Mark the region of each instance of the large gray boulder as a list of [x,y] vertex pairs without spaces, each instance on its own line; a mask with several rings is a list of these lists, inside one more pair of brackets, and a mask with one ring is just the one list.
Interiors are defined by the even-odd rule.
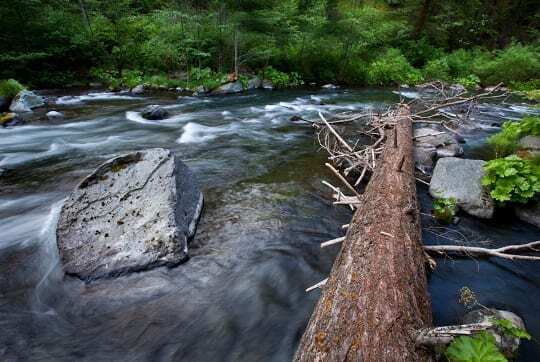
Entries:
[[243,86],[241,81],[237,79],[237,81],[226,83],[213,90],[212,91],[211,93],[215,95],[231,94],[243,92]]
[[173,266],[187,259],[188,255],[188,242],[194,235],[203,204],[203,198],[193,175],[184,163],[176,159],[170,151],[163,149],[150,149],[120,156],[107,161],[81,182],[64,204],[59,218],[57,230],[57,244],[65,272],[85,280],[108,276],[114,276],[133,271],[143,270],[157,266]]
[[162,107],[158,105],[148,105],[142,112],[142,117],[149,120],[161,120],[167,117],[168,117],[168,111]]
[[494,202],[490,195],[483,187],[481,182],[484,175],[484,171],[483,167],[486,161],[478,160],[472,160],[449,157],[438,160],[433,173],[429,189],[430,194],[435,198],[455,198],[459,207],[466,212],[474,216],[482,218],[492,218],[494,210]]
[[515,213],[517,217],[521,220],[536,226],[536,227],[540,228],[540,202],[537,202],[530,205],[520,205],[515,208]]
[[12,101],[9,109],[12,112],[22,113],[25,112],[31,112],[35,108],[41,107],[45,105],[43,97],[37,95],[33,92],[25,90],[18,93]]
[[454,157],[463,155],[463,149],[454,137],[446,132],[443,132],[439,130],[425,127],[426,128],[418,128],[414,130],[414,154],[416,165],[419,169],[427,173],[431,171],[436,160],[437,159],[447,157]]

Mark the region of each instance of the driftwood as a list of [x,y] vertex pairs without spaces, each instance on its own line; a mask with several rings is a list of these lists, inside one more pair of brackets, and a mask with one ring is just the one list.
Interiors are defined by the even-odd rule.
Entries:
[[538,252],[538,248],[540,247],[540,241],[530,242],[531,243],[512,245],[508,245],[503,247],[491,249],[489,248],[467,246],[455,245],[440,245],[424,246],[425,251],[441,254],[457,253],[458,254],[468,256],[468,257],[473,256],[498,257],[513,260],[519,260],[540,261],[540,256],[510,254],[510,252]]
[[[356,155],[350,151],[348,156],[360,160],[367,160],[374,172],[351,223],[347,229],[347,235],[328,279],[313,287],[323,286],[321,297],[312,315],[295,356],[295,361],[425,361],[431,359],[431,352],[415,343],[417,331],[430,326],[432,321],[430,300],[427,293],[424,252],[420,240],[420,229],[412,153],[412,123],[408,107],[401,105],[398,109],[388,113],[385,119],[380,119],[380,125],[392,125],[385,132],[387,142],[381,158],[375,162],[375,148],[360,152]],[[336,149],[328,147],[332,154],[339,155]],[[377,128],[373,134],[379,135]]]

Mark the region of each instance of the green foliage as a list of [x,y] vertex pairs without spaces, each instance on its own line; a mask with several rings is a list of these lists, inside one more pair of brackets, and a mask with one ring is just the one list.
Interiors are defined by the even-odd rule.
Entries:
[[482,80],[483,84],[495,84],[502,82],[509,84],[513,82],[525,82],[536,78],[540,78],[540,52],[538,47],[529,46],[525,46],[518,44],[514,44],[507,48],[496,52],[494,56],[481,62],[477,62],[474,66],[474,71]]
[[507,156],[508,157],[488,161],[484,167],[486,173],[481,183],[488,188],[492,197],[497,201],[502,203],[509,202],[525,203],[534,198],[536,194],[540,192],[540,166],[536,163],[530,160],[524,160],[515,155]]
[[25,87],[20,84],[20,83],[13,79],[10,79],[6,80],[1,80],[0,83],[0,95],[9,99],[13,98],[21,91],[25,89]]
[[504,356],[498,349],[496,345],[494,336],[488,332],[482,331],[473,336],[461,336],[454,339],[448,347],[445,353],[445,355],[450,362],[507,362],[507,360]]
[[370,64],[368,68],[367,75],[369,84],[376,85],[403,84],[419,84],[423,79],[421,73],[410,65],[408,61],[398,49],[390,48],[380,58]]
[[433,201],[433,214],[436,220],[444,224],[449,224],[454,216],[457,210],[457,203],[455,198],[438,198]]
[[499,327],[504,334],[508,336],[517,338],[522,339],[531,340],[532,337],[524,330],[518,327],[513,323],[509,320],[503,319],[492,318],[492,322],[498,327]]
[[528,135],[540,136],[540,117],[526,117],[518,122],[509,121],[504,123],[502,127],[502,131],[488,138],[487,142],[493,146],[494,146],[496,151],[499,156],[506,156],[516,151],[520,139]]
[[463,77],[457,78],[456,81],[459,84],[463,85],[465,88],[470,89],[474,89],[478,86],[480,82],[480,78],[474,74],[470,74],[470,75]]
[[[242,73],[256,73],[268,67],[289,75],[289,81],[281,74],[274,74],[278,84],[299,85],[301,80],[346,83],[352,85],[409,83],[414,85],[424,78],[460,82],[472,87],[479,77],[483,86],[503,82],[517,86],[532,79],[540,79],[540,50],[534,41],[539,38],[536,15],[540,7],[534,0],[496,3],[474,0],[434,0],[426,15],[425,23],[421,23],[424,1],[290,0],[192,1],[153,0],[79,1],[55,0],[13,0],[0,3],[0,79],[14,78],[30,86],[66,86],[75,82],[100,79],[115,89],[158,74],[160,83],[193,85],[192,79],[177,79],[177,73],[189,74],[193,68],[202,69],[208,68],[217,74],[232,73],[236,63]],[[194,81],[211,86],[216,85],[220,79],[219,74]],[[90,71],[93,67],[102,70],[97,78]],[[238,51],[238,59],[234,59],[235,47]],[[509,26],[507,18],[516,19]]]
[[201,85],[210,90],[215,88],[224,83],[227,79],[226,75],[214,72],[209,68],[193,68],[189,74],[189,81],[192,85],[193,89]]
[[302,85],[303,83],[299,74],[294,72],[289,74],[282,72],[271,67],[266,67],[260,74],[261,78],[271,81],[274,87],[278,88],[282,88],[295,87]]

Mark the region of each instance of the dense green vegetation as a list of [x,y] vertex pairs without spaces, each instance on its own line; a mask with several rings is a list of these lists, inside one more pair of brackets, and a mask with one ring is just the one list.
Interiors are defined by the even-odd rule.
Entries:
[[498,156],[506,156],[515,152],[519,147],[518,143],[521,138],[529,135],[536,136],[540,136],[540,117],[531,117],[529,116],[518,122],[511,121],[503,123],[502,131],[488,138],[488,143],[494,147]]
[[494,84],[501,81],[518,87],[524,83],[540,79],[539,16],[540,2],[529,0],[516,2],[473,0],[390,0],[368,1],[346,0],[138,0],[12,0],[0,2],[0,79],[14,78],[30,86],[64,86],[98,79],[113,86],[128,86],[141,82],[170,86],[214,85],[236,70],[240,73],[279,72],[273,74],[282,86],[294,85],[301,81],[338,82],[352,85],[405,83],[412,84],[432,79],[459,81],[469,86]]
[[433,202],[433,215],[435,219],[439,222],[443,224],[448,224],[451,222],[457,211],[457,200],[454,198],[436,198]]

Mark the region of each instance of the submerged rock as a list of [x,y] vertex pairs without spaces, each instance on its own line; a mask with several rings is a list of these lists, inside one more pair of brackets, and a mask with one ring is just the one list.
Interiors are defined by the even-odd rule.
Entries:
[[481,183],[484,173],[483,167],[486,161],[478,160],[473,160],[448,157],[439,160],[436,164],[430,184],[429,191],[432,197],[437,198],[455,198],[459,207],[469,214],[482,218],[492,218],[494,210],[494,202],[490,195],[483,187]]
[[171,266],[186,260],[188,256],[188,241],[193,237],[202,208],[203,198],[193,175],[184,163],[176,159],[170,151],[163,149],[150,149],[120,156],[107,161],[79,184],[63,206],[58,223],[57,232],[58,248],[65,272],[85,280],[108,276],[112,276],[162,265]]
[[261,79],[259,77],[255,76],[248,80],[247,88],[248,90],[252,90],[257,89],[262,87],[263,83]]
[[49,111],[46,115],[49,121],[60,121],[64,120],[64,114],[60,112],[56,111]]
[[241,81],[237,79],[237,81],[226,83],[213,90],[212,91],[211,93],[216,95],[229,94],[239,93],[243,92],[243,86]]
[[515,213],[517,217],[521,220],[536,226],[536,227],[540,228],[540,202],[537,202],[530,205],[520,205],[515,208]]
[[168,115],[168,111],[162,107],[158,105],[151,105],[142,110],[142,117],[149,120],[161,120],[167,117]]
[[[508,311],[493,309],[477,309],[466,314],[462,319],[462,324],[490,323],[493,319],[498,320],[502,320],[502,319],[510,321],[514,326],[522,330],[525,330],[525,325],[521,317],[514,313]],[[499,327],[496,326],[488,330],[495,338],[496,343],[502,353],[508,357],[513,357],[518,350],[520,343],[520,339],[506,333]]]
[[9,109],[13,112],[31,112],[35,108],[41,107],[45,105],[43,97],[37,95],[33,92],[24,90],[18,93],[12,101]]

